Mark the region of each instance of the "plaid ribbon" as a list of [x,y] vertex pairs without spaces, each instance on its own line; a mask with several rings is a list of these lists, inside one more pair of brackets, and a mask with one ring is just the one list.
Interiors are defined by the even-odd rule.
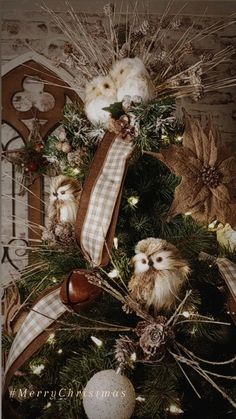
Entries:
[[59,296],[60,288],[54,290],[42,298],[33,306],[33,310],[30,311],[24,322],[18,332],[14,340],[9,353],[5,373],[6,373],[12,365],[33,340],[38,336],[45,330],[66,311],[66,307],[62,303]]
[[124,174],[127,159],[132,152],[134,147],[132,143],[128,142],[118,136],[114,141],[108,152],[101,172],[94,186],[91,194],[89,203],[81,234],[81,245],[82,249],[94,265],[100,265],[104,246],[108,230],[112,220],[113,213],[119,193]]
[[202,251],[199,255],[199,259],[202,260],[207,260],[213,262],[211,263],[216,263],[225,281],[231,295],[235,302],[236,302],[236,266],[233,262],[226,258],[218,258],[214,256],[208,254]]

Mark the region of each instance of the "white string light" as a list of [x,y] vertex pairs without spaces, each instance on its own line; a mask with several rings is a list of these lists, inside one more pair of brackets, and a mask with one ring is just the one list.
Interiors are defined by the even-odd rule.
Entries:
[[92,336],[90,337],[93,342],[94,342],[97,347],[101,347],[103,344],[102,340],[99,339],[94,336]]

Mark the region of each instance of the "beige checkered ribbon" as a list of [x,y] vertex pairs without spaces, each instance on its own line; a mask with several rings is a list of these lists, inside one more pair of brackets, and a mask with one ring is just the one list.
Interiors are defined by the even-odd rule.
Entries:
[[102,170],[92,191],[88,207],[81,234],[81,245],[82,249],[94,265],[100,265],[102,259],[102,255],[108,230],[112,220],[113,213],[119,193],[124,174],[127,159],[132,152],[134,147],[132,143],[118,137],[114,141],[107,154]]
[[66,311],[66,307],[62,303],[59,296],[60,288],[54,290],[42,298],[33,306],[33,310],[30,311],[24,322],[18,332],[14,340],[10,350],[6,366],[5,374],[16,360],[34,339],[38,336],[50,326],[56,320]]
[[236,302],[236,266],[233,262],[226,258],[218,258],[208,254],[202,251],[199,255],[199,259],[202,260],[208,260],[214,263],[216,263],[225,281],[231,295]]

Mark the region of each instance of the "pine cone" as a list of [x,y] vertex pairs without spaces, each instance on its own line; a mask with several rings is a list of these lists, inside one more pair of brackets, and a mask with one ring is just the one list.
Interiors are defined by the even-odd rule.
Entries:
[[44,228],[42,235],[42,241],[47,243],[50,246],[52,246],[56,244],[56,240],[55,235],[53,232],[53,230],[49,228]]
[[117,120],[110,118],[108,126],[108,130],[115,133],[115,134],[119,135],[124,139],[128,139],[129,142],[132,139],[136,136],[137,136],[137,132],[136,127],[134,121],[132,121],[130,116],[127,115],[123,115]]
[[122,368],[131,363],[132,361],[131,356],[137,352],[137,343],[127,336],[123,336],[116,340],[115,351],[115,358],[119,364],[120,367]]
[[72,151],[67,154],[67,159],[70,166],[73,167],[80,166],[81,162],[81,154],[79,150],[75,150],[77,151]]
[[144,20],[140,26],[139,30],[142,32],[144,36],[147,35],[150,30],[151,26],[150,28],[150,24],[148,20]]
[[148,323],[147,321],[143,321],[139,322],[136,328],[136,334],[140,337],[139,344],[144,354],[144,359],[148,360],[154,357],[158,357],[162,356],[163,352],[165,351],[165,347],[167,343],[175,338],[172,328],[166,325],[167,319],[162,316],[158,316],[153,323]]
[[65,245],[69,246],[75,243],[75,234],[73,225],[69,223],[60,223],[56,225],[54,231],[56,239],[57,242],[62,244]]
[[144,20],[138,28],[132,33],[131,38],[134,41],[138,41],[148,34],[148,33],[150,30],[150,24],[148,20]]
[[120,49],[118,55],[118,59],[120,59],[127,58],[129,54],[129,52],[128,43],[124,43]]
[[143,34],[140,30],[137,30],[131,34],[131,39],[133,42],[137,42],[141,40],[142,39],[144,35]]

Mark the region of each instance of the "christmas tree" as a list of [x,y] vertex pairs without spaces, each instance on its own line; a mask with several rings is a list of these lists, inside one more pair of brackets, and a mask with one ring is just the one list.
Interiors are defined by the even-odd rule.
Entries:
[[[235,291],[232,281],[236,267],[235,243],[230,239],[231,229],[227,223],[234,227],[236,206],[234,202],[235,160],[230,151],[222,145],[219,133],[210,118],[206,127],[183,111],[182,121],[175,115],[179,97],[191,94],[197,97],[210,88],[209,79],[205,85],[200,76],[223,57],[205,57],[195,64],[179,69],[177,60],[169,61],[159,53],[158,32],[149,21],[139,22],[136,12],[124,35],[124,24],[115,25],[113,7],[109,4],[104,10],[110,29],[108,51],[114,51],[110,61],[94,55],[96,40],[91,38],[85,55],[88,39],[81,22],[73,15],[82,36],[79,49],[72,31],[65,47],[66,60],[74,60],[86,76],[84,63],[88,57],[95,62],[87,83],[85,105],[70,103],[65,108],[60,133],[48,137],[41,152],[47,163],[40,169],[53,173],[47,223],[40,243],[30,249],[30,264],[22,271],[17,290],[25,304],[13,319],[3,341],[4,351],[10,351],[6,370],[11,406],[25,418],[111,418],[115,413],[118,418],[162,418],[175,417],[193,418],[197,415],[209,419],[234,417],[236,404],[235,369],[235,333],[233,307]],[[182,55],[192,54],[184,40]],[[103,92],[94,96],[94,89],[112,90],[107,95]],[[229,239],[220,244],[220,235]],[[108,76],[106,66],[113,69]],[[22,326],[17,327],[19,316]],[[63,21],[56,22],[63,28]],[[113,82],[116,90],[114,101]],[[20,347],[24,339],[28,343]],[[229,50],[220,54],[230,54]]]

